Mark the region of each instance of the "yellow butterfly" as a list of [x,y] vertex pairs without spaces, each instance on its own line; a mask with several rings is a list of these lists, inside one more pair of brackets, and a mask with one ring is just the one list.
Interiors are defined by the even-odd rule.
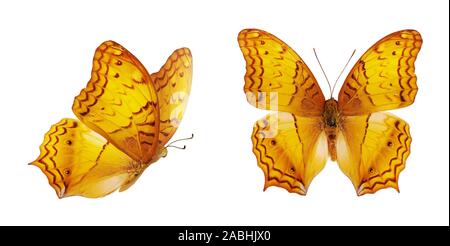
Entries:
[[255,123],[252,135],[253,149],[259,166],[265,174],[265,189],[270,186],[279,186],[289,191],[305,195],[312,180],[323,168],[329,156],[351,180],[358,195],[373,193],[383,188],[392,187],[398,191],[398,180],[400,172],[404,169],[406,160],[410,152],[411,139],[408,123],[395,116],[381,111],[405,107],[413,103],[417,92],[416,78],[414,64],[422,43],[421,35],[416,30],[404,30],[393,33],[381,39],[365,52],[349,73],[339,93],[337,101],[333,98],[326,100],[315,78],[303,60],[285,43],[273,35],[261,30],[246,29],[239,32],[238,41],[246,62],[245,84],[244,89],[249,103],[258,108],[276,110],[279,114],[268,115]]
[[79,119],[64,119],[52,126],[46,135],[40,149],[40,156],[31,164],[40,168],[60,198],[76,195],[93,198],[102,197],[117,190],[124,191],[134,184],[141,174],[148,166],[167,154],[166,144],[175,132],[183,116],[190,91],[192,76],[192,58],[189,48],[176,49],[157,73],[149,74],[139,60],[123,47],[112,41],[106,41],[97,48],[94,56],[91,77],[87,85],[74,100],[72,110]]

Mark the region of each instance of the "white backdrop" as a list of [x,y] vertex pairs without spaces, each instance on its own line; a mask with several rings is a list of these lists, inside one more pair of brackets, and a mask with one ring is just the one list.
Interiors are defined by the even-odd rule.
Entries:
[[[289,1],[120,1],[107,0],[66,3],[59,1],[17,1],[0,3],[1,90],[0,189],[0,225],[449,225],[449,69],[449,22],[448,1]],[[314,180],[305,198],[273,186],[263,193],[264,177],[252,152],[250,136],[254,122],[267,113],[248,104],[243,91],[245,64],[237,42],[237,33],[244,28],[259,28],[275,34],[298,52],[316,76],[325,94],[329,94],[325,80],[314,57],[312,48],[316,48],[330,79],[336,78],[354,48],[358,50],[342,78],[365,50],[382,37],[397,30],[412,28],[421,32],[424,42],[416,63],[419,91],[413,106],[392,112],[410,123],[413,140],[411,154],[399,182],[401,194],[392,189],[381,190],[374,195],[357,197],[351,183],[334,162],[329,161],[326,167]],[[170,149],[168,157],[149,167],[135,185],[126,192],[113,194],[101,199],[74,197],[59,199],[39,169],[26,164],[36,158],[45,132],[63,117],[75,117],[71,111],[73,99],[89,80],[93,53],[99,43],[109,39],[119,42],[137,56],[150,72],[157,71],[174,49],[185,46],[192,50],[194,65],[193,86],[185,117],[173,140],[195,134],[185,151]],[[337,84],[336,95],[342,83]]]

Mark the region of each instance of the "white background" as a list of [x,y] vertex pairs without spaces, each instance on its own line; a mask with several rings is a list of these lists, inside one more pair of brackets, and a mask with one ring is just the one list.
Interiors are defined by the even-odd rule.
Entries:
[[[0,152],[0,225],[449,225],[449,69],[449,22],[448,1],[273,1],[130,1],[109,1],[64,2],[60,1],[13,1],[0,3],[0,75],[1,91]],[[259,28],[271,32],[286,42],[299,53],[316,76],[326,96],[330,94],[311,49],[315,47],[331,81],[335,79],[353,50],[358,49],[344,76],[364,51],[382,37],[397,30],[412,28],[421,32],[424,42],[416,63],[419,91],[414,105],[394,112],[410,124],[413,139],[411,154],[399,182],[401,194],[390,188],[374,194],[357,197],[351,183],[331,160],[314,180],[306,197],[273,187],[263,192],[264,175],[255,162],[250,137],[254,122],[267,113],[248,104],[243,91],[245,64],[237,42],[237,33],[244,28]],[[194,62],[194,73],[192,91],[185,117],[174,139],[195,134],[195,139],[187,142],[187,151],[170,149],[168,157],[149,167],[136,184],[126,192],[113,194],[101,199],[74,197],[59,199],[39,169],[26,164],[36,159],[45,132],[63,117],[74,117],[71,108],[73,99],[89,80],[93,53],[99,43],[109,39],[119,42],[137,56],[150,72],[157,71],[174,49],[185,46],[191,49]],[[342,83],[342,78],[337,85],[336,96]]]

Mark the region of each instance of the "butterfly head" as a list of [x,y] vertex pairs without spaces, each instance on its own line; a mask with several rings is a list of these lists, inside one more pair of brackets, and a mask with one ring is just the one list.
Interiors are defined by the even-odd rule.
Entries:
[[161,149],[158,151],[158,159],[161,158],[165,158],[167,156],[168,152],[167,147],[165,147]]

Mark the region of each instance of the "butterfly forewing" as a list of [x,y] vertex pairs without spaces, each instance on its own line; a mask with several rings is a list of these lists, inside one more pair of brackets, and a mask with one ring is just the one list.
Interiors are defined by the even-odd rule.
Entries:
[[282,41],[273,35],[264,31],[255,29],[245,29],[240,32],[238,38],[239,45],[246,61],[246,69],[244,90],[246,94],[248,102],[258,108],[274,110],[292,113],[298,116],[321,116],[325,100],[322,92],[315,78],[307,66],[295,51]]
[[339,110],[342,115],[363,115],[375,112],[405,107],[413,103],[418,89],[416,82],[417,78],[415,72],[415,68],[414,63],[420,50],[422,43],[421,35],[416,30],[403,30],[391,34],[385,37],[376,43],[364,53],[354,66],[347,77],[339,93],[338,102]]
[[75,98],[72,109],[79,119],[90,128],[99,133],[118,148],[137,161],[149,163],[157,148],[159,127],[159,117],[158,98],[150,76],[140,62],[128,51],[120,45],[112,41],[107,41],[100,45],[95,52],[92,71],[92,76],[85,89]]

